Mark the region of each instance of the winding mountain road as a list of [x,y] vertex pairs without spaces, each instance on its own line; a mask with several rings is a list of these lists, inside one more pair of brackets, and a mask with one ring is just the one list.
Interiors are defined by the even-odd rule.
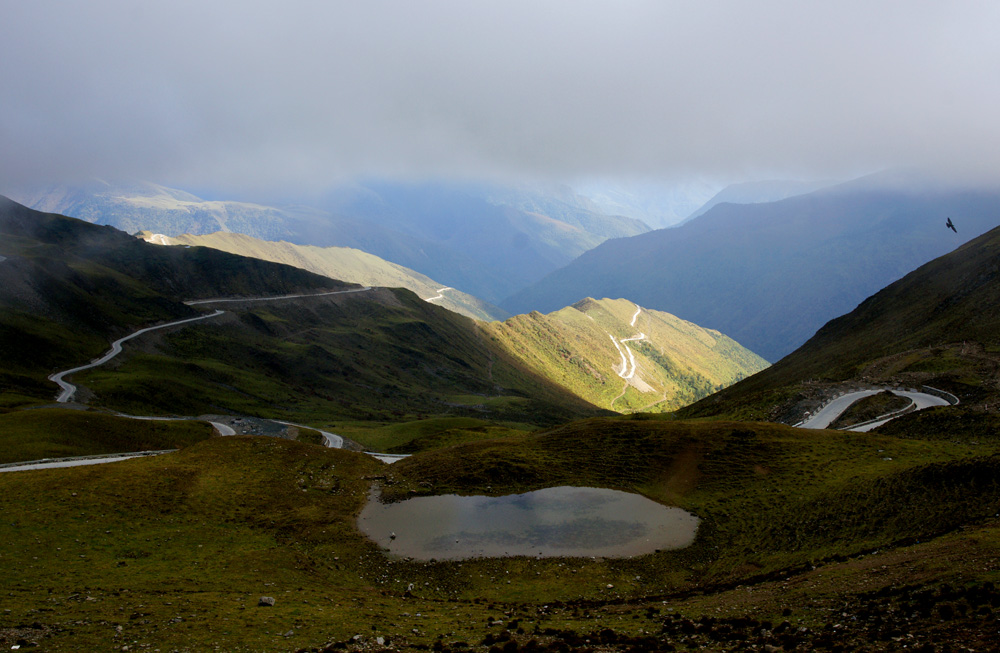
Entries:
[[[225,311],[218,309],[212,313],[143,328],[113,342],[107,353],[87,364],[52,374],[48,378],[62,388],[56,403],[68,403],[74,396],[78,388],[64,379],[71,374],[103,365],[121,353],[123,343],[149,332],[221,316]],[[0,466],[0,472],[64,467],[110,463],[131,458],[166,453],[174,450],[151,452],[136,452],[98,456],[88,456],[54,460],[47,459]],[[371,291],[372,286],[319,293],[247,298],[220,298],[183,302],[190,306],[195,305],[228,302],[255,302],[316,297]],[[321,434],[327,448],[343,448],[344,441],[341,436],[314,428]],[[135,416],[118,413],[120,417],[133,419],[167,421],[199,419],[190,417]],[[237,432],[230,426],[219,421],[206,420],[222,436],[234,436]],[[313,429],[307,426],[275,420],[284,425]],[[396,461],[400,457],[388,456]]]
[[269,297],[231,298],[219,298],[188,301],[183,303],[189,306],[218,303],[253,302],[274,301],[290,299],[321,297],[333,295],[363,292],[372,290],[372,286],[365,286],[365,287],[319,293],[288,295]]
[[[623,379],[628,380],[634,377],[636,370],[636,365],[634,355],[630,347],[625,343],[633,341],[638,341],[646,339],[646,335],[643,332],[631,337],[618,339],[608,334],[619,353],[621,357],[622,365],[621,371],[615,370],[617,375]],[[630,326],[635,327],[636,321],[642,309],[636,304],[636,310],[631,319]]]
[[449,290],[454,290],[450,287],[444,287],[437,290],[438,294],[435,296],[427,298],[424,301],[430,302],[442,299],[444,298],[443,292]]
[[[878,388],[847,393],[831,401],[815,414],[797,425],[801,428],[816,429],[825,429],[844,412],[857,401],[866,397],[875,395],[890,389],[886,388]],[[948,400],[932,394],[908,390],[890,390],[896,395],[910,399],[914,408],[905,410],[910,412],[936,406],[946,406],[952,404]],[[844,430],[866,432],[889,421],[899,415],[901,411],[895,411],[874,421],[853,426]]]
[[273,420],[276,422],[287,426],[291,426],[299,428],[305,428],[319,432],[323,436],[326,448],[343,448],[344,441],[342,436],[321,430],[314,427],[278,420]]
[[[141,335],[152,331],[212,318],[222,315],[226,312],[218,308],[214,313],[184,319],[144,328],[113,342],[111,350],[104,355],[88,364],[50,375],[48,379],[59,385],[63,389],[57,398],[57,403],[68,403],[77,390],[76,386],[64,380],[65,377],[74,373],[102,365],[121,353],[123,343]],[[235,302],[258,302],[302,298],[321,297],[340,294],[363,292],[373,290],[371,286],[320,293],[247,298],[218,298],[183,302],[189,306],[214,303]]]
[[48,379],[59,385],[62,390],[56,401],[60,403],[68,403],[77,390],[76,386],[64,380],[65,377],[74,373],[102,365],[121,353],[123,343],[148,332],[216,317],[225,313],[225,311],[218,310],[213,313],[171,322],[141,329],[112,343],[111,350],[101,357],[88,364],[50,375]]
[[154,456],[175,451],[176,450],[165,450],[161,451],[152,451],[77,457],[61,459],[45,459],[0,465],[0,473],[81,466],[101,464],[116,462],[138,457]]

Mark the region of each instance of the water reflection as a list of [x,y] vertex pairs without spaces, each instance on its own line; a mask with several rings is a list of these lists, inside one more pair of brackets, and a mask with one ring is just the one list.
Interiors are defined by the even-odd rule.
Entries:
[[524,555],[550,557],[567,556],[627,557],[649,553],[659,549],[682,548],[694,541],[698,518],[678,508],[666,507],[639,495],[614,490],[563,486],[522,494],[497,497],[447,495],[415,498],[392,504],[381,504],[373,496],[359,517],[359,527],[364,533],[394,554],[421,560]]

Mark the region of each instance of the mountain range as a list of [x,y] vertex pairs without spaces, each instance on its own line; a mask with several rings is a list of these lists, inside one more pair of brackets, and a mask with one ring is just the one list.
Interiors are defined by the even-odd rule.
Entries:
[[172,236],[230,231],[272,241],[283,240],[302,245],[350,247],[368,252],[493,303],[566,263],[609,237],[628,236],[650,230],[639,220],[601,213],[595,206],[565,188],[550,192],[471,184],[373,182],[337,187],[310,205],[271,206],[237,201],[207,201],[182,191],[146,182],[109,183],[97,181],[85,185],[45,187],[18,191],[12,196],[30,207],[115,226],[131,233],[146,230]]
[[[626,297],[643,306],[668,312],[728,335],[769,361],[776,361],[806,341],[825,322],[854,308],[860,301],[916,267],[993,228],[1000,217],[1000,193],[996,189],[943,185],[910,173],[884,173],[774,202],[750,204],[720,204],[681,226],[608,241],[500,303],[502,308],[514,313],[555,310],[587,296]],[[953,218],[958,234],[945,229],[946,217]]]
[[[751,406],[753,418],[795,421],[830,387],[842,387],[846,384],[909,387],[931,386],[959,397],[962,404],[949,410],[956,434],[983,419],[990,407],[1000,402],[1000,280],[1000,226],[950,252],[927,263],[869,297],[849,313],[831,320],[803,345],[771,367],[738,384],[681,411],[685,416],[747,415],[741,411]],[[906,422],[930,419],[923,413],[893,420],[891,427],[906,430]]]
[[488,321],[510,317],[505,311],[473,296],[442,284],[419,273],[358,249],[342,247],[319,247],[307,245],[298,245],[284,241],[275,242],[262,240],[237,233],[223,232],[201,235],[184,234],[173,237],[141,230],[139,237],[153,244],[209,247],[239,255],[291,265],[329,277],[361,285],[399,287],[411,290],[426,301],[434,301],[439,305],[472,318]]
[[[599,405],[630,412],[667,387],[668,370],[714,391],[716,375],[742,362],[748,374],[763,364],[721,335],[624,299],[585,299],[546,315],[531,313],[484,325],[426,301],[407,289],[358,288],[293,267],[194,246],[155,246],[111,228],[35,211],[0,199],[0,440],[6,452],[32,453],[59,433],[58,451],[101,453],[111,445],[181,447],[170,453],[110,464],[0,474],[5,601],[0,643],[57,650],[172,649],[502,651],[801,650],[988,650],[994,646],[1000,464],[1000,374],[1000,230],[996,228],[896,279],[826,326],[778,363],[671,414],[614,414]],[[376,492],[392,503],[444,495],[509,496],[558,485],[627,491],[697,518],[696,536],[688,546],[624,558],[520,556],[421,561],[386,555],[385,544],[362,535],[357,517]],[[956,395],[960,402],[899,417],[869,434],[789,427],[816,404],[858,385],[926,385]],[[389,466],[364,453],[309,444],[307,439],[254,436],[210,437],[204,425],[126,419],[110,409],[160,414],[260,415],[391,438],[413,455]],[[181,300],[227,295],[222,315],[133,340],[113,363],[73,375],[85,404],[68,410],[43,407],[55,392],[45,373],[98,356],[111,337],[200,311]],[[627,514],[607,518],[599,538],[613,540],[646,531]],[[309,295],[258,303],[258,293]],[[588,536],[573,528],[562,537],[587,544]],[[974,194],[965,208],[986,204]]]
[[[638,325],[650,333],[648,342],[634,342],[633,385],[643,388],[641,397],[627,396],[623,370],[613,366],[632,334],[622,312],[633,308],[623,301],[606,310],[595,301],[588,315],[595,328],[574,330],[573,342],[545,339],[526,344],[508,336],[518,331],[516,320],[505,326],[477,323],[400,288],[373,287],[360,292],[277,302],[226,302],[227,315],[147,338],[151,347],[112,365],[78,373],[76,377],[101,404],[135,414],[195,414],[236,410],[250,415],[324,419],[365,416],[369,419],[441,414],[471,415],[497,420],[543,424],[613,408],[612,396],[622,392],[622,410],[652,396],[673,406],[699,398],[759,369],[763,362],[731,341],[668,316],[644,316]],[[14,405],[54,392],[44,380],[55,361],[84,360],[97,354],[126,326],[197,314],[181,301],[208,297],[265,297],[307,290],[360,289],[292,266],[190,245],[165,246],[148,243],[110,227],[98,227],[76,219],[40,213],[6,200],[0,213],[4,238],[0,271],[5,278],[3,325],[8,375],[5,400]],[[247,251],[282,252],[299,266],[309,262],[302,250],[225,234],[213,240]],[[324,251],[306,252],[314,262],[323,260]],[[669,320],[669,337],[656,324]],[[584,383],[579,370],[591,371]]]

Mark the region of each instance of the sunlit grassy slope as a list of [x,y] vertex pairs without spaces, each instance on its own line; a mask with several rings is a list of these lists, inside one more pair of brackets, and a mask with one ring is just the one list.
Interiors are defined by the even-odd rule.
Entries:
[[[339,280],[369,286],[403,287],[411,290],[423,299],[438,298],[434,300],[439,305],[467,316],[482,320],[502,319],[509,316],[506,312],[479,299],[455,289],[442,290],[445,285],[415,271],[358,249],[346,247],[321,247],[294,244],[285,241],[275,242],[262,240],[238,233],[218,232],[204,235],[185,234],[167,238],[167,243],[173,245],[202,246],[250,257],[291,265]],[[148,241],[153,237],[152,232],[144,231],[139,235]],[[162,242],[162,237],[153,242]]]
[[[719,332],[702,328],[667,313],[642,309],[628,300],[587,299],[545,316],[536,312],[481,326],[492,339],[510,351],[526,365],[599,406],[623,412],[640,410],[669,411],[690,403],[766,367],[765,361]],[[634,358],[634,373],[629,380],[620,375],[632,371]]]

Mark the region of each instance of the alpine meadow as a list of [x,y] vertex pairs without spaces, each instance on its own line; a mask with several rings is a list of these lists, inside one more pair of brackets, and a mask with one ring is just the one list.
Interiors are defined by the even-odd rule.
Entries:
[[0,2],[0,571],[0,648],[48,651],[263,651],[307,653],[652,653],[662,651],[984,652],[1000,650],[1000,124],[1000,7],[992,3],[682,3],[673,0],[575,3],[351,2]]

